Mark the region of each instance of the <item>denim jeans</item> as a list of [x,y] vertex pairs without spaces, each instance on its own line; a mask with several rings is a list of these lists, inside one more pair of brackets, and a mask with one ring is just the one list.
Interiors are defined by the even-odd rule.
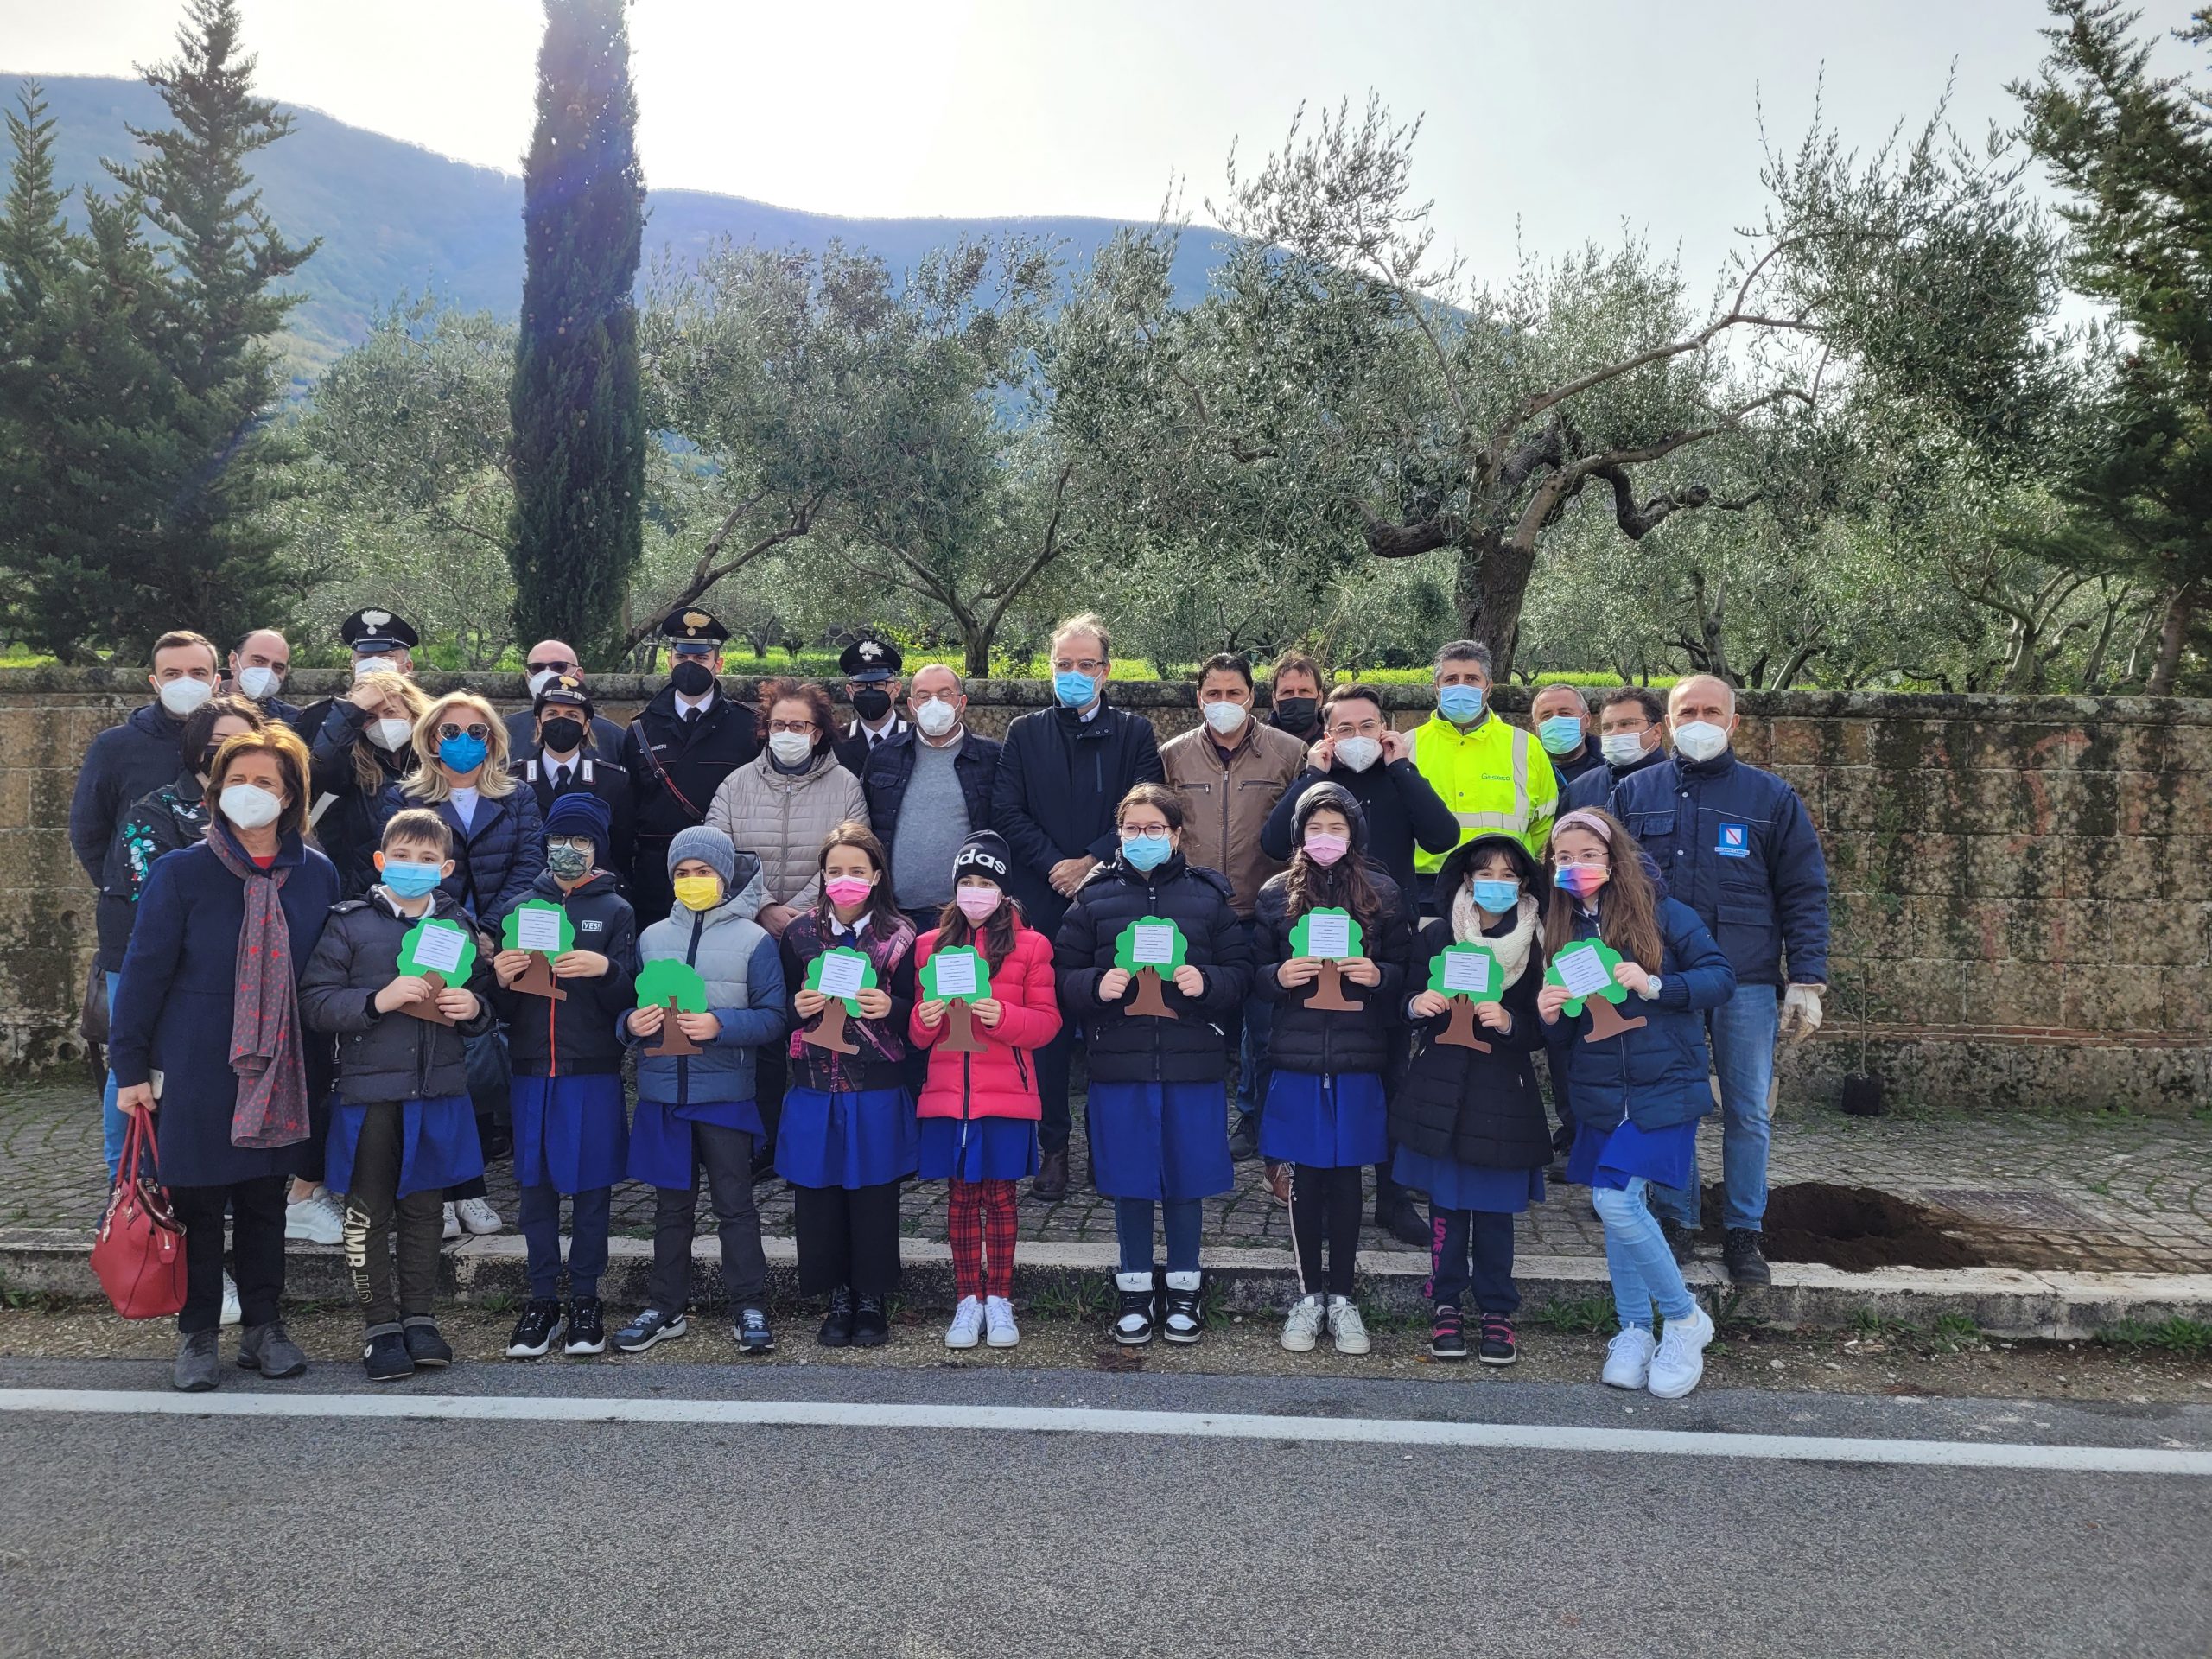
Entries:
[[[533,1299],[553,1300],[557,1296],[562,1264],[560,1226],[562,1195],[552,1186],[526,1186],[520,1189],[518,1224],[525,1238],[530,1291]],[[568,1268],[572,1300],[594,1300],[608,1259],[611,1188],[602,1187],[575,1193],[570,1200],[573,1217]]]
[[[1720,1092],[1723,1144],[1724,1225],[1728,1228],[1761,1231],[1767,1199],[1770,1139],[1770,1100],[1779,1026],[1779,1000],[1772,985],[1739,985],[1730,1001],[1707,1013],[1707,1029]],[[1694,1230],[1700,1225],[1700,1194],[1695,1184],[1687,1190],[1656,1188],[1654,1201],[1659,1213]]]
[[1631,1177],[1624,1188],[1597,1188],[1592,1201],[1604,1228],[1604,1243],[1620,1327],[1653,1329],[1653,1308],[1669,1320],[1687,1319],[1696,1306],[1645,1197],[1646,1182],[1643,1177]]
[[[102,1108],[104,1154],[111,1186],[118,1166],[129,1121],[118,1107],[118,1082],[111,1069],[105,1077]],[[119,976],[118,972],[109,972],[105,976],[111,1021],[112,1018]]]
[[[1249,995],[1242,1010],[1238,1067],[1235,1103],[1236,1113],[1251,1116],[1255,1126],[1263,1109],[1272,1071],[1269,1052],[1274,1004],[1256,995]],[[1258,924],[1254,920],[1242,924],[1247,944],[1256,953],[1258,947]]]
[[[1124,1198],[1115,1199],[1115,1220],[1122,1273],[1150,1273],[1155,1267],[1153,1248],[1154,1201],[1149,1199]],[[1166,1270],[1172,1272],[1200,1270],[1200,1237],[1203,1216],[1202,1199],[1162,1200],[1159,1205],[1166,1237]]]

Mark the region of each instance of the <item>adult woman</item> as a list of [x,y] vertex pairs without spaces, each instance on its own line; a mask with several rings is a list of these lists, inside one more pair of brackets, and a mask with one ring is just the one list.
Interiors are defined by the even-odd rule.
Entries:
[[416,763],[412,734],[429,698],[412,679],[373,658],[366,660],[346,697],[333,702],[320,729],[306,735],[310,746],[311,820],[315,839],[337,867],[344,898],[361,897],[377,880],[374,859],[385,817],[384,800],[387,789],[405,778]]
[[307,1363],[278,1318],[283,1283],[285,1176],[308,1130],[307,1035],[297,1010],[297,982],[340,890],[331,862],[306,845],[308,758],[303,744],[281,725],[227,739],[209,767],[207,790],[219,805],[203,841],[157,861],[143,891],[118,986],[111,1046],[121,1110],[152,1113],[162,1173],[186,1233],[188,1287],[173,1382],[183,1391],[207,1391],[216,1385],[226,1208],[233,1218],[235,1274],[245,1320],[238,1363],[270,1376],[297,1376]]

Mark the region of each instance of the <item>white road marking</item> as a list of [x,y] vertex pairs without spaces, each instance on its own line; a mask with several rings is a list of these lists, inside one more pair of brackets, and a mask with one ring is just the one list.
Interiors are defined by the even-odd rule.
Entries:
[[161,1391],[0,1389],[0,1412],[154,1416],[665,1424],[1039,1433],[1270,1440],[2026,1470],[2038,1471],[2212,1477],[2212,1452],[2179,1448],[2136,1448],[1695,1432],[1402,1420],[999,1406],[737,1400],[264,1393],[185,1395]]

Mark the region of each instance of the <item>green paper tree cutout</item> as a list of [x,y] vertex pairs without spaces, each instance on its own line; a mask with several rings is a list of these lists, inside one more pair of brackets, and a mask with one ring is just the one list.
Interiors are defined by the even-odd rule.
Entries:
[[635,982],[639,1008],[665,1007],[672,999],[678,1012],[696,1014],[708,1012],[708,994],[704,980],[694,967],[673,958],[662,958],[645,963]]
[[[805,989],[819,991],[824,964],[835,959],[856,959],[860,964],[860,989],[876,988],[878,979],[874,963],[865,952],[838,945],[823,951],[809,963],[804,986]],[[849,1015],[859,1018],[861,1011],[856,997],[840,998]]]
[[507,913],[502,925],[502,948],[510,951],[525,948],[519,943],[521,918],[526,913],[551,912],[558,920],[558,945],[553,955],[565,954],[574,948],[575,930],[563,906],[543,899],[532,899],[523,902]]
[[[1555,955],[1546,972],[1546,982],[1565,988],[1567,982],[1560,967],[1560,959],[1585,951],[1594,951],[1606,970],[1607,981],[1605,987],[1595,995],[1617,1006],[1624,1001],[1629,992],[1613,976],[1622,959],[1618,953],[1600,939],[1595,939],[1568,947]],[[1563,1013],[1569,1017],[1579,1017],[1584,1010],[1585,998],[1571,997],[1563,1006]]]
[[[970,947],[954,947],[934,951],[920,969],[922,988],[927,1000],[955,1001],[971,1003],[990,998],[992,995],[988,960],[981,951]],[[973,958],[976,990],[971,993],[957,992],[948,995],[938,989],[938,965],[948,957],[965,957]]]
[[[1131,924],[1116,938],[1115,965],[1124,971],[1135,973],[1148,967],[1155,970],[1162,979],[1171,977],[1175,970],[1185,963],[1187,941],[1179,926],[1166,918],[1145,915]],[[1139,963],[1135,957],[1135,945],[1137,928],[1163,926],[1171,931],[1172,941],[1169,961],[1163,963]]]
[[[1503,976],[1493,950],[1479,944],[1462,943],[1449,945],[1432,958],[1427,989],[1444,996],[1478,1001],[1496,1001],[1502,995]],[[1451,988],[1446,982],[1447,968],[1453,959],[1479,958],[1485,963],[1485,970],[1480,977],[1484,988],[1478,993]]]
[[1360,923],[1346,911],[1339,908],[1325,907],[1305,912],[1292,929],[1288,938],[1294,957],[1307,957],[1315,954],[1309,947],[1312,919],[1316,916],[1325,918],[1344,918],[1346,925],[1347,946],[1341,957],[1331,957],[1332,960],[1358,958],[1363,956],[1363,932]]
[[[434,975],[446,986],[465,985],[478,954],[474,931],[461,924],[447,919],[427,917],[410,930],[404,938],[397,964],[402,973],[425,976]],[[450,957],[438,947],[442,944],[451,947],[448,936],[458,936],[458,947]],[[425,946],[429,946],[434,961],[425,962],[420,954]],[[450,967],[436,967],[435,962],[452,961]]]

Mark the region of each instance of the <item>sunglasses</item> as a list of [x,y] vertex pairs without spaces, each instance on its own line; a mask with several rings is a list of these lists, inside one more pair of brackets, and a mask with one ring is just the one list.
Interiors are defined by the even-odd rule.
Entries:
[[543,672],[568,673],[577,666],[574,662],[563,660],[547,660],[543,661],[531,661],[526,664],[527,671],[533,675]]
[[487,741],[490,735],[490,728],[482,722],[474,722],[465,727],[452,723],[441,724],[436,729],[436,734],[442,741],[458,738],[465,735],[480,741]]

